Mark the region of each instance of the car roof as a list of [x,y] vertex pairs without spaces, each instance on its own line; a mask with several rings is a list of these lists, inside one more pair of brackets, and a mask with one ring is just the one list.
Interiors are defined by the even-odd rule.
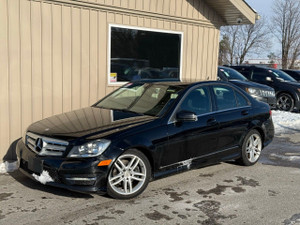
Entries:
[[233,68],[226,66],[218,66],[218,69],[224,69],[235,70]]
[[289,71],[296,72],[300,72],[300,70],[290,69],[280,69],[283,71]]
[[265,69],[271,69],[278,70],[280,69],[272,68],[267,66],[261,65],[247,64],[240,64],[242,65],[237,65],[229,66],[233,68],[238,67],[246,67],[244,68],[249,67],[253,67]]
[[144,79],[140,80],[131,82],[128,83],[153,83],[170,86],[180,86],[184,88],[200,85],[198,84],[222,84],[231,85],[230,83],[222,81],[212,80],[196,80],[184,79],[181,81],[179,80],[175,81],[155,80],[142,80]]

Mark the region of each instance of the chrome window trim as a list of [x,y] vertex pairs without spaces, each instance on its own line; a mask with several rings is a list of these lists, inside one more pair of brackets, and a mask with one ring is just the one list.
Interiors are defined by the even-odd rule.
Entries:
[[[198,115],[196,115],[198,118],[199,121],[199,117],[204,116],[211,114],[215,114],[224,112],[229,111],[243,109],[247,109],[252,107],[250,106],[242,106],[244,107],[239,107],[226,109],[214,111],[211,112]],[[173,122],[171,119],[168,121],[168,125],[171,124],[175,123],[177,122],[175,118]]]

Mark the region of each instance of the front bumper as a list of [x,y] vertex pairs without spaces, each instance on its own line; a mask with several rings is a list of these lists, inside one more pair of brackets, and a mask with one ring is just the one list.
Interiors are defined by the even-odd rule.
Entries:
[[253,97],[257,100],[263,102],[264,102],[270,105],[271,108],[274,109],[276,108],[276,97],[274,96],[275,97],[271,97],[255,96],[251,96]]
[[298,110],[300,110],[300,100],[298,94],[297,97],[295,99],[295,108]]
[[79,159],[74,159],[59,157],[50,157],[40,156],[33,152],[26,146],[22,140],[17,143],[16,150],[17,156],[19,164],[19,170],[24,174],[32,179],[36,180],[33,175],[40,176],[45,171],[47,171],[52,180],[45,183],[48,185],[58,187],[78,192],[89,193],[96,192],[100,194],[106,194],[106,185],[107,175],[109,170],[109,166],[103,166],[99,167],[98,164],[101,160],[106,160],[99,157]]

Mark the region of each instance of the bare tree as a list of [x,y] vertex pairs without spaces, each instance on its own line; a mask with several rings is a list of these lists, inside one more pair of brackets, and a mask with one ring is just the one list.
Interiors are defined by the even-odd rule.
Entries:
[[290,58],[289,63],[290,61],[289,67],[290,69],[294,69],[295,67],[295,63],[298,58],[299,58],[300,54],[300,41],[296,42],[295,46],[292,46],[292,50],[290,56]]
[[262,51],[270,47],[269,37],[270,33],[266,26],[266,22],[265,18],[260,20],[256,21],[256,23],[252,25],[241,25],[229,26],[221,28],[221,32],[222,40],[226,37],[229,43],[228,45],[230,49],[228,50],[229,54],[230,64],[236,63],[241,64],[244,62],[245,58],[248,54],[258,54]]
[[272,29],[275,36],[281,44],[282,68],[286,69],[287,68],[293,68],[296,60],[300,54],[300,0],[276,0],[273,8]]
[[276,54],[273,52],[271,52],[267,57],[269,58],[269,62],[267,62],[272,64],[275,63],[275,59],[277,58]]
[[241,26],[240,40],[237,47],[238,49],[237,53],[239,58],[239,64],[242,64],[247,54],[251,53],[253,54],[257,54],[259,55],[261,51],[268,49],[270,47],[269,36],[270,32],[266,27],[266,20],[263,18],[259,20],[253,25],[247,25]]
[[221,55],[226,62],[225,64],[233,64],[236,56],[236,48],[235,46],[238,41],[239,27],[240,26],[229,26],[221,28],[221,33],[222,39],[220,42],[220,50],[219,55]]
[[227,64],[231,64],[230,61],[229,57],[230,57],[230,49],[229,37],[225,35],[224,35],[222,39],[219,44],[219,51],[218,64],[221,65]]

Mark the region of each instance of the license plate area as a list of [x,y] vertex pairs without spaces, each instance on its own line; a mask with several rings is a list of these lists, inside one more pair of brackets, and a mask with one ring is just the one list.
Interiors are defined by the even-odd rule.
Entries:
[[28,161],[28,169],[34,173],[38,174],[39,176],[42,172],[43,168],[43,161],[37,158],[29,158]]

